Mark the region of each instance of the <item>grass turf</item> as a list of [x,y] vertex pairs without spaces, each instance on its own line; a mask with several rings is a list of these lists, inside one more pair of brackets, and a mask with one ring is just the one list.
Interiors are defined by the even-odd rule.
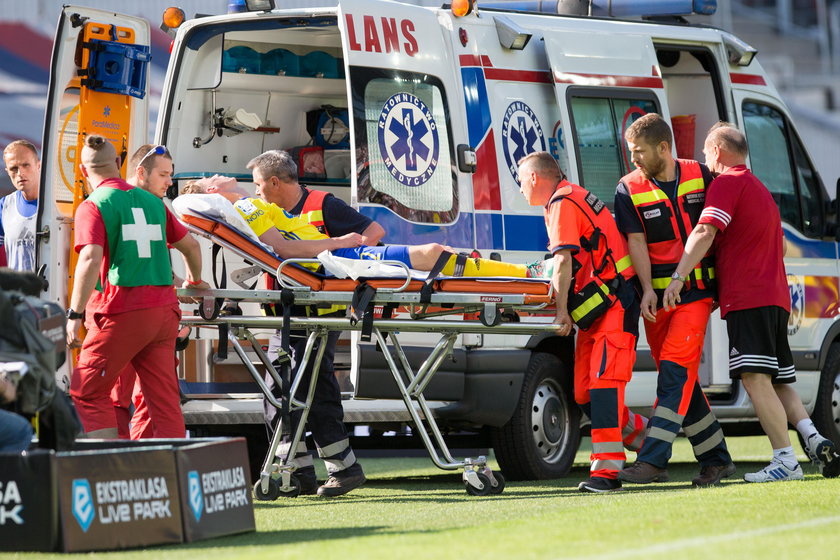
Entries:
[[[693,489],[689,480],[699,472],[686,439],[678,438],[669,470],[672,480],[666,484],[626,485],[623,491],[605,496],[579,493],[575,485],[587,476],[588,452],[586,439],[571,473],[564,479],[534,482],[510,482],[501,496],[467,497],[459,473],[438,471],[428,459],[363,459],[369,483],[345,497],[330,499],[307,497],[254,503],[258,532],[182,545],[95,555],[99,558],[203,558],[384,558],[573,558],[774,558],[832,557],[840,547],[840,479],[824,480],[800,453],[807,478],[802,482],[747,484],[742,481],[743,473],[764,467],[771,451],[765,437],[727,439],[739,472],[717,488]],[[67,558],[64,554],[6,554],[10,558]]]

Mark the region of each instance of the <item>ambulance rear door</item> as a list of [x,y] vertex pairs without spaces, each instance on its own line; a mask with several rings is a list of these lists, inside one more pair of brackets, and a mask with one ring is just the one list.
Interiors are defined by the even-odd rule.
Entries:
[[356,158],[355,191],[351,197],[360,212],[379,222],[386,230],[388,243],[418,243],[437,242],[464,249],[474,248],[475,235],[471,212],[461,212],[461,208],[471,208],[471,192],[460,184],[455,168],[456,155],[455,140],[464,128],[455,72],[457,64],[448,45],[447,34],[436,11],[398,3],[356,0],[339,5],[339,21],[351,96],[351,143]]
[[49,298],[64,306],[71,287],[76,254],[72,251],[73,219],[76,207],[85,199],[84,180],[78,168],[80,149],[85,136],[92,134],[103,135],[113,143],[123,160],[148,139],[148,70],[150,31],[147,20],[88,8],[64,6],[59,17],[52,57],[48,98],[43,133],[41,186],[38,222],[38,264],[45,268],[45,276],[49,282]]

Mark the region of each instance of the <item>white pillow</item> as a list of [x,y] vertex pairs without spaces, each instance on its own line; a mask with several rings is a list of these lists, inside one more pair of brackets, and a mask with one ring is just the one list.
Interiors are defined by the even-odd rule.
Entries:
[[254,241],[273,253],[272,249],[261,241],[229,200],[218,194],[183,194],[173,200],[172,205],[179,218],[186,214],[201,217],[195,212],[200,212],[224,222],[234,227]]

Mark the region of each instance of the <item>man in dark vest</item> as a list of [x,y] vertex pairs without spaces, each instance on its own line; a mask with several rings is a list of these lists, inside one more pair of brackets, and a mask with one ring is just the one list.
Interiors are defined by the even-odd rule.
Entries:
[[[646,437],[635,464],[622,470],[618,477],[625,481],[639,484],[668,481],[667,465],[671,455],[673,442],[682,427],[702,468],[700,474],[692,480],[693,486],[712,486],[735,472],[720,426],[711,410],[698,381],[698,372],[708,320],[712,309],[714,269],[710,255],[706,255],[686,277],[678,278],[675,272],[687,238],[700,216],[711,175],[706,167],[693,160],[675,160],[671,153],[673,136],[670,127],[658,114],[650,113],[636,120],[624,133],[635,170],[620,180],[615,197],[615,214],[619,230],[627,236],[630,255],[643,289],[641,307],[648,344],[659,371],[657,382],[657,399]],[[670,311],[662,310],[661,294],[674,277],[685,283],[681,305]]]

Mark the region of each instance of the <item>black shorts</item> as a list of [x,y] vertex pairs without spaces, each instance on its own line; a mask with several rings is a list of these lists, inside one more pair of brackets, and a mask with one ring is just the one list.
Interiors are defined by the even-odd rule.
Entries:
[[729,358],[730,378],[739,379],[743,373],[761,373],[770,375],[774,384],[791,383],[795,382],[795,370],[787,336],[787,326],[789,313],[776,305],[729,312],[725,317],[729,339]]

